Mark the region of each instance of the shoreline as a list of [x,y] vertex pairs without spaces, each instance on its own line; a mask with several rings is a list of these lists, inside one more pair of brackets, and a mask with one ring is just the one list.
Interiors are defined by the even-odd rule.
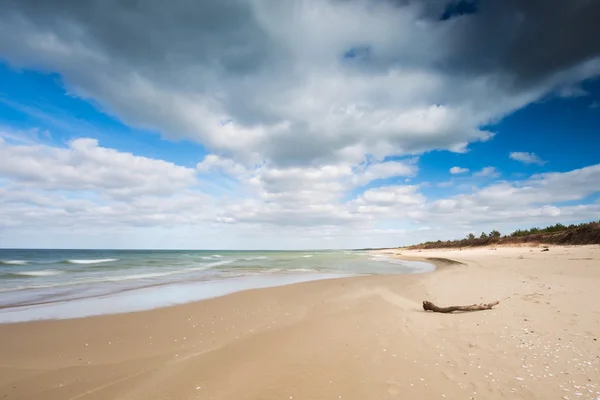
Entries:
[[[255,277],[251,276],[235,277],[218,280],[196,280],[187,282],[169,283],[157,283],[145,286],[123,289],[103,295],[92,295],[64,300],[10,305],[6,307],[0,307],[0,325],[4,324],[23,323],[39,321],[56,321],[115,315],[157,310],[191,304],[251,290],[257,290],[294,285],[309,282],[325,280],[351,278],[356,276],[323,273],[323,274],[306,274],[301,276],[293,274]],[[161,300],[156,300],[157,296],[162,296]],[[125,303],[126,307],[118,306]],[[94,307],[96,311],[89,310]],[[202,289],[206,290],[200,293]]]
[[[146,311],[63,320],[35,321],[0,325],[0,392],[14,399],[157,399],[161,398],[258,399],[356,399],[435,398],[532,399],[545,398],[596,399],[600,394],[600,303],[596,292],[600,279],[600,246],[552,247],[547,253],[534,248],[488,249],[453,251],[421,251],[391,250],[403,253],[397,257],[434,258],[440,263],[434,273],[364,276],[316,281],[239,292],[216,298]],[[421,300],[448,305],[500,300],[500,306],[488,311],[447,315],[422,311]],[[444,266],[441,259],[459,260],[463,265]]]
[[[84,290],[81,294],[76,295],[75,285],[66,299],[63,293],[47,295],[27,301],[15,299],[0,306],[0,324],[25,322],[39,320],[58,320],[143,311],[191,303],[224,296],[242,291],[291,285],[304,282],[373,275],[388,275],[422,273],[435,268],[434,263],[404,260],[400,268],[392,267],[390,272],[386,274],[377,273],[369,274],[354,272],[330,272],[326,270],[309,272],[305,269],[273,270],[265,269],[262,274],[213,277],[198,277],[183,281],[151,282],[141,285],[121,288],[110,286],[112,281],[106,281],[107,287],[88,293]],[[376,253],[371,254],[379,258],[378,262],[396,264],[393,257]],[[17,298],[22,293],[15,291],[10,293]]]

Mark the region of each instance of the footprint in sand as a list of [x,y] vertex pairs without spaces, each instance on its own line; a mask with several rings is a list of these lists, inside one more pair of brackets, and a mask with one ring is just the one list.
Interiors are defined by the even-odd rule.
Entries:
[[544,297],[544,295],[540,293],[529,293],[531,294],[526,294],[520,297],[523,299],[523,300],[535,303],[540,303],[540,298]]
[[401,386],[397,383],[396,382],[388,381],[387,384],[387,389],[388,393],[392,396],[397,396],[403,392],[403,390]]

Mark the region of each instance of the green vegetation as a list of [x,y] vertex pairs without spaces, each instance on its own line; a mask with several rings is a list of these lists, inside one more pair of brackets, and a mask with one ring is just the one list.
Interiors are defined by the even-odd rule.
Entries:
[[510,236],[515,237],[519,237],[538,234],[543,233],[552,233],[559,232],[572,229],[576,229],[576,228],[588,225],[590,223],[585,223],[577,225],[572,224],[568,226],[566,226],[558,222],[557,224],[540,229],[541,228],[532,228],[528,230],[518,230],[510,234]]
[[465,239],[449,241],[431,241],[407,247],[413,249],[453,248],[458,247],[471,247],[497,244],[534,243],[569,244],[600,244],[600,220],[578,224],[564,225],[560,223],[542,228],[535,227],[530,229],[518,230],[506,235],[502,235],[499,231],[495,229],[488,233],[482,232],[478,239],[473,233],[469,233]]

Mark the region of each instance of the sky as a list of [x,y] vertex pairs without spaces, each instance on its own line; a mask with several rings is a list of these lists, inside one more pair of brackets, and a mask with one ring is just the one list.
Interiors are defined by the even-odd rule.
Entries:
[[326,249],[401,246],[427,240],[454,239],[495,229],[507,234],[516,229],[600,219],[600,40],[600,2],[585,0],[495,0],[481,1],[353,0],[170,0],[105,0],[73,1],[0,0],[0,183],[0,247],[57,248],[236,249]]

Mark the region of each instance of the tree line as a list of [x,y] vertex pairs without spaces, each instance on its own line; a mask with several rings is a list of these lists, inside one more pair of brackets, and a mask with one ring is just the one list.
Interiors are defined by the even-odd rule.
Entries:
[[[528,229],[520,229],[516,230],[511,233],[503,235],[499,231],[495,229],[488,233],[484,232],[477,236],[473,233],[469,233],[464,239],[441,241],[443,240],[431,241],[407,247],[424,249],[429,248],[456,247],[481,246],[497,243],[507,243],[505,244],[524,242],[557,243],[564,244],[600,244],[600,220],[576,224],[564,225],[559,223],[542,228],[535,227]],[[564,235],[557,235],[561,233],[568,233]]]

